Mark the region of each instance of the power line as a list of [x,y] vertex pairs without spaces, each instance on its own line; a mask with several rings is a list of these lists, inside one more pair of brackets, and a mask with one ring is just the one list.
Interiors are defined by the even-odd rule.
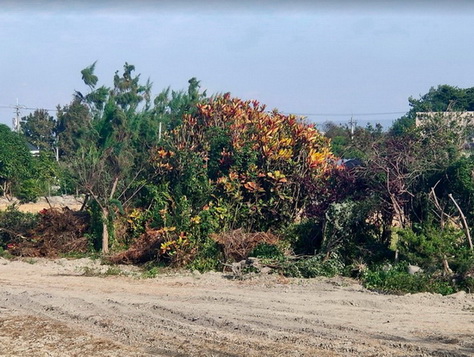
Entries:
[[36,108],[29,107],[19,104],[18,99],[16,105],[8,105],[0,104],[0,109],[14,109],[13,114],[14,112],[14,116],[12,119],[12,130],[16,132],[20,132],[21,110],[43,110],[48,112],[51,111],[58,111],[58,109]]
[[[283,112],[280,113],[288,115],[290,114],[300,116],[306,116],[310,117],[313,116],[336,117],[359,116],[374,116],[389,115],[393,115],[406,114],[406,111],[399,111],[395,112],[376,112],[354,113],[305,113]],[[38,108],[28,107],[22,106],[22,109],[31,110],[39,110],[54,111],[58,111],[58,109]],[[0,105],[0,109],[14,109],[17,107],[13,105]]]
[[383,112],[361,113],[294,113],[282,112],[282,114],[291,114],[299,116],[324,116],[329,117],[346,116],[368,116],[385,115],[406,114],[406,112]]
[[[21,109],[30,110],[39,110],[54,111],[58,111],[58,109],[39,108],[37,107],[35,108],[31,107],[21,106]],[[0,109],[16,109],[17,107],[17,105],[0,105]]]

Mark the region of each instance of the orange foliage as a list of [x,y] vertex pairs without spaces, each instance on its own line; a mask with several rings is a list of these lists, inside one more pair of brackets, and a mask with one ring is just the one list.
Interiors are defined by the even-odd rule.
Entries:
[[[313,188],[316,182],[326,181],[333,169],[335,160],[330,150],[330,143],[314,126],[293,115],[285,115],[274,110],[269,112],[257,101],[242,101],[227,94],[198,105],[197,115],[185,115],[182,124],[170,133],[171,150],[157,149],[151,157],[157,172],[164,173],[168,171],[185,172],[188,168],[187,156],[176,157],[169,153],[190,152],[201,161],[203,168],[213,169],[211,176],[218,194],[232,203],[245,202],[251,211],[263,215],[282,215],[275,220],[280,222],[284,219],[294,219],[304,205],[307,198],[302,187],[308,181]],[[221,142],[214,135],[222,135]],[[216,139],[220,146],[215,145]]]
[[[185,116],[182,126],[176,130],[175,135],[180,139],[178,147],[202,150],[203,157],[207,157],[205,150],[205,128],[214,127],[225,129],[229,134],[233,151],[237,151],[249,146],[259,154],[267,168],[276,168],[290,164],[298,166],[300,170],[310,169],[311,174],[318,176],[325,172],[328,167],[333,165],[333,158],[330,150],[329,141],[318,132],[314,126],[306,123],[301,119],[293,115],[285,115],[275,111],[269,112],[265,111],[265,107],[256,101],[243,101],[237,98],[231,98],[229,94],[213,99],[210,103],[198,105],[199,114],[195,117],[189,115]],[[223,163],[233,153],[223,149],[221,159]]]

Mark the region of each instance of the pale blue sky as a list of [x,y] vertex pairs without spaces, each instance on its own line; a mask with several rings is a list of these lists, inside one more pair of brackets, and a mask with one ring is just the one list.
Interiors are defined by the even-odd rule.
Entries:
[[185,89],[189,78],[197,77],[208,94],[227,91],[244,99],[257,99],[270,109],[277,108],[283,112],[317,114],[348,114],[344,116],[310,115],[309,119],[318,123],[328,120],[349,121],[351,112],[360,124],[368,120],[388,124],[402,114],[364,116],[359,113],[405,112],[409,110],[407,97],[426,93],[432,85],[447,84],[462,87],[474,87],[474,7],[467,1],[279,1],[239,2],[239,6],[227,1],[176,2],[168,1],[4,1],[0,1],[0,123],[10,125],[14,110],[8,107],[18,102],[32,108],[53,108],[70,103],[74,90],[87,91],[81,80],[80,70],[97,60],[96,71],[100,84],[111,85],[114,72],[121,69],[125,62],[133,64],[144,80],[151,78],[154,95],[169,85],[174,90]]

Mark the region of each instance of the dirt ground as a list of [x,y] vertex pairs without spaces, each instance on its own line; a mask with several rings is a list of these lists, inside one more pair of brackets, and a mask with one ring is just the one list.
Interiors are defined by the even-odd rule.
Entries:
[[400,296],[378,294],[364,289],[355,281],[346,278],[320,279],[288,279],[272,275],[255,276],[244,280],[234,280],[220,273],[189,273],[163,274],[153,278],[144,278],[141,272],[132,267],[109,267],[89,259],[67,260],[30,259],[11,261],[0,258],[0,356],[474,356],[474,294],[460,293],[446,297],[430,294],[419,294]]
[[36,213],[40,211],[45,208],[51,208],[49,207],[60,208],[67,207],[73,210],[77,210],[81,208],[82,204],[82,198],[80,197],[68,196],[54,196],[46,198],[42,197],[37,200],[37,202],[20,204],[17,199],[8,200],[0,196],[0,210],[5,210],[9,206],[15,203],[18,209],[23,212]]

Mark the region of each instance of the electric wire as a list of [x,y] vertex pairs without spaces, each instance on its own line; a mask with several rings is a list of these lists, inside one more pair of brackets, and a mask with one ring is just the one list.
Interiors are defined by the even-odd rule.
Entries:
[[[366,116],[375,116],[394,115],[407,114],[403,111],[395,111],[393,112],[372,112],[350,113],[306,113],[284,112],[280,113],[287,115],[292,115],[310,117],[338,117],[359,116],[357,117]],[[0,109],[12,109],[35,110],[58,111],[58,109],[38,108],[28,107],[20,105],[0,105]]]

